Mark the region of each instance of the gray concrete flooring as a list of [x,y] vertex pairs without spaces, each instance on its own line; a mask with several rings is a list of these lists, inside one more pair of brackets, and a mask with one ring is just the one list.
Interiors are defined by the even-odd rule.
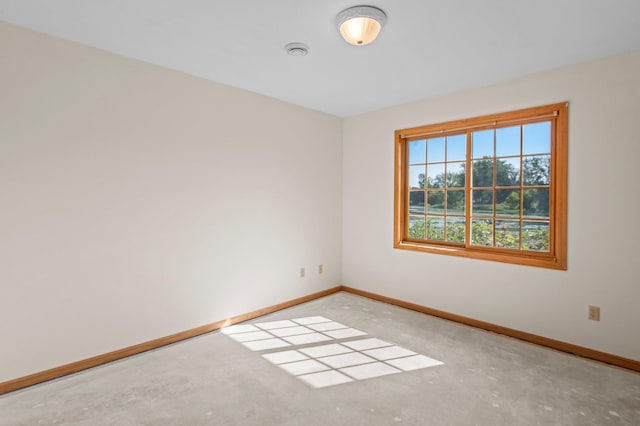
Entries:
[[[254,425],[640,425],[640,375],[465,326],[345,293],[333,295],[252,320],[249,324],[322,316],[368,334],[341,338],[308,343],[293,339],[287,347],[263,349],[259,346],[248,347],[236,336],[218,331],[0,397],[0,425]],[[313,354],[321,345],[364,346],[348,342],[374,338],[409,352],[420,364],[414,369],[399,367],[392,371],[389,365],[406,366],[402,361],[382,366],[395,374],[350,380],[346,383],[315,387],[302,377],[304,368],[326,365],[329,358],[318,358],[293,368],[283,364],[279,352],[288,351],[286,355]],[[364,351],[329,360],[334,363],[370,355],[370,366],[392,363],[375,358],[380,353]],[[338,365],[329,372],[349,377],[350,369],[340,370]],[[287,336],[288,332],[280,330],[268,332]],[[426,358],[443,363],[423,363]]]

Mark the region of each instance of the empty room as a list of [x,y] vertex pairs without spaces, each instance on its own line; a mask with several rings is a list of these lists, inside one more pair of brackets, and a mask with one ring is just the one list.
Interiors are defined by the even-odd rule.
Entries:
[[640,425],[640,283],[638,261],[640,243],[638,175],[640,108],[640,3],[636,0],[445,1],[247,0],[0,0],[0,425]]

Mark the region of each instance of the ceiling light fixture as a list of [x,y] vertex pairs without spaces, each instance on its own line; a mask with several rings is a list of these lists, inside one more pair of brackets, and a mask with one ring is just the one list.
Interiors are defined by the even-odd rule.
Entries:
[[374,41],[380,32],[386,20],[386,14],[380,9],[370,6],[356,6],[344,10],[337,15],[336,20],[339,30],[343,38],[350,44],[360,46],[368,44]]

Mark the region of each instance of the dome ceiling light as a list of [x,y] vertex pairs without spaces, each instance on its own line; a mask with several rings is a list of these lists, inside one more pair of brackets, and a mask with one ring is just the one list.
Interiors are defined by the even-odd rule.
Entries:
[[351,45],[360,46],[366,45],[374,41],[380,32],[386,20],[386,15],[382,10],[372,6],[356,6],[344,10],[337,15],[336,20],[339,30],[343,38]]

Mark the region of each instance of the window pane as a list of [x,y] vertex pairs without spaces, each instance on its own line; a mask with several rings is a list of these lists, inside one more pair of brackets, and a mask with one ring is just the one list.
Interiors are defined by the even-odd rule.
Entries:
[[495,240],[495,247],[518,249],[520,244],[520,221],[509,221],[499,220],[496,221]]
[[549,218],[549,189],[543,188],[538,188],[534,189],[524,189],[523,210],[523,215],[532,218]]
[[446,221],[447,226],[446,233],[446,240],[451,242],[464,243],[465,239],[465,218],[447,218]]
[[427,239],[431,240],[435,240],[444,241],[444,217],[428,217],[427,222]]
[[454,162],[452,163],[447,163],[447,187],[455,187],[464,188],[465,184],[465,162]]
[[471,244],[475,245],[484,246],[493,246],[493,221],[488,219],[474,219],[472,221]]
[[493,215],[493,190],[473,190],[472,207],[472,213],[474,216],[481,215]]
[[522,239],[522,249],[530,251],[547,252],[549,251],[549,222],[523,222]]
[[520,157],[517,158],[498,159],[496,165],[496,186],[520,186]]
[[472,187],[493,187],[493,160],[477,160],[473,162],[473,174]]
[[426,140],[417,140],[409,142],[409,164],[426,163]]
[[424,164],[419,166],[409,166],[409,187],[413,189],[424,188],[425,174],[425,168]]
[[445,137],[438,137],[440,138],[427,139],[427,161],[431,163],[434,162],[445,162]]
[[551,137],[551,122],[543,122],[539,123],[529,124],[523,126],[523,155],[532,154],[541,154],[550,153]]
[[418,216],[410,215],[409,218],[409,226],[408,233],[409,238],[424,239],[425,231],[425,216]]
[[532,156],[523,158],[523,185],[527,186],[536,185],[550,185],[550,155],[544,155],[542,156]]
[[428,188],[444,188],[445,170],[445,164],[430,164],[427,166],[427,170]]
[[466,134],[456,135],[447,137],[447,161],[464,161],[466,158]]
[[446,191],[447,195],[447,208],[446,215],[465,215],[465,194],[464,190],[450,190]]
[[496,216],[516,217],[520,217],[520,189],[516,190],[496,190]]
[[520,135],[520,126],[515,126],[511,127],[501,128],[496,130],[496,157],[513,156],[519,156],[521,152]]
[[480,131],[472,132],[472,152],[473,158],[494,157],[493,134],[493,130],[484,130]]
[[427,213],[432,214],[444,214],[444,191],[428,191],[428,202]]
[[425,191],[410,191],[409,202],[409,213],[420,213],[425,214]]

